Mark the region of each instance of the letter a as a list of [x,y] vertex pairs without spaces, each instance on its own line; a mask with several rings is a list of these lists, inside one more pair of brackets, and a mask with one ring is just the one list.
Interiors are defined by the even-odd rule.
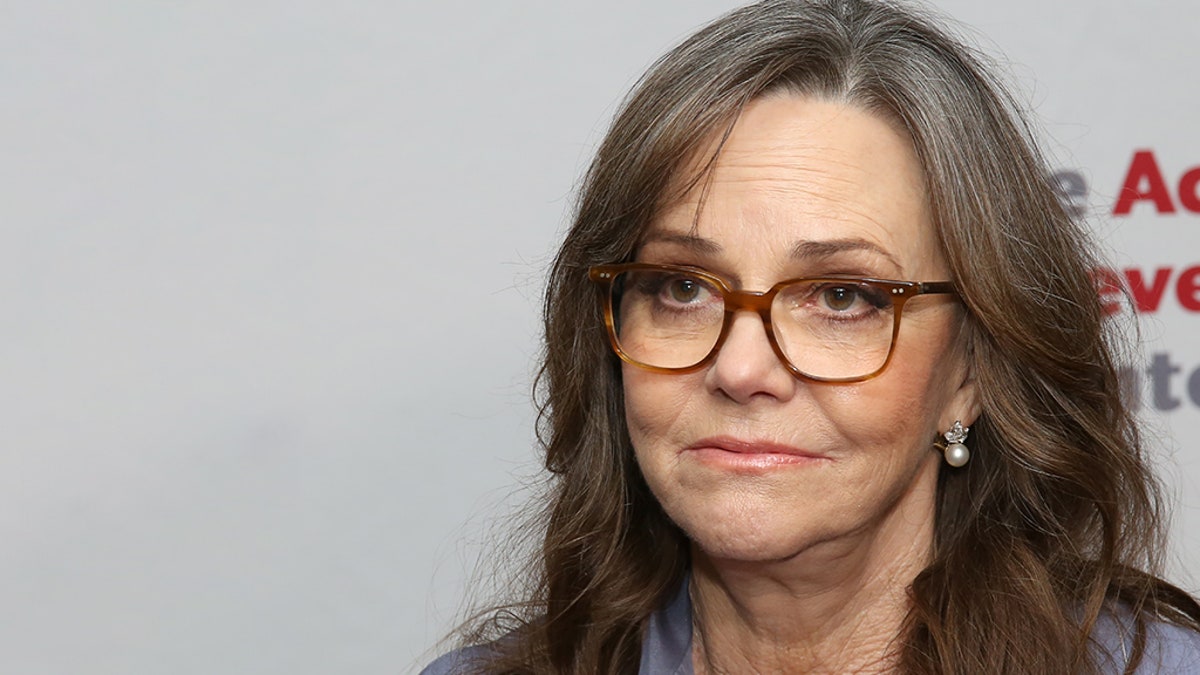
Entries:
[[[1140,150],[1135,153],[1112,215],[1128,215],[1135,202],[1148,200],[1153,202],[1158,213],[1175,213],[1176,209],[1171,200],[1170,193],[1152,150]],[[1144,179],[1147,185],[1144,191],[1139,188]]]

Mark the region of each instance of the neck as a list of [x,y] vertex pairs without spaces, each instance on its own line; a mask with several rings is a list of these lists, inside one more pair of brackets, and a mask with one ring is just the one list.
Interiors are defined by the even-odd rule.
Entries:
[[908,589],[916,575],[927,565],[933,545],[932,511],[926,519],[909,520],[914,514],[892,514],[905,520],[907,527],[879,528],[847,538],[817,544],[785,560],[748,562],[713,558],[694,548],[691,590],[693,605],[693,662],[697,675],[745,672],[832,673],[886,673],[895,671],[904,625],[909,609]]

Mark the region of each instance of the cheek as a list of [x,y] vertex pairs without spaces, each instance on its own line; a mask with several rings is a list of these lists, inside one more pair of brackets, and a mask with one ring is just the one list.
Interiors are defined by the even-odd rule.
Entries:
[[654,373],[625,364],[622,375],[624,392],[625,412],[630,435],[635,448],[641,448],[658,440],[678,424],[689,397],[687,383],[693,379],[691,375],[664,374]]
[[627,365],[623,374],[625,409],[628,430],[638,466],[649,487],[670,514],[681,490],[689,491],[703,488],[689,482],[687,475],[681,475],[679,463],[679,450],[693,439],[698,416],[696,392],[702,389],[702,377],[695,374],[665,374],[653,373]]
[[830,503],[838,505],[848,518],[856,514],[870,520],[897,503],[931,471],[941,459],[934,445],[937,436],[939,387],[933,362],[910,361],[902,365],[894,363],[878,378],[857,385],[816,389],[812,395],[828,426],[828,440],[844,472],[822,486]]
[[[897,352],[886,370],[877,378],[842,390],[822,391],[815,395],[825,398],[825,408],[840,427],[844,435],[851,438],[858,436],[863,445],[890,446],[902,451],[907,444],[924,450],[936,437],[941,416],[957,389],[961,376],[956,354],[948,350],[918,349],[901,349],[898,344]],[[944,344],[939,338],[932,344]]]

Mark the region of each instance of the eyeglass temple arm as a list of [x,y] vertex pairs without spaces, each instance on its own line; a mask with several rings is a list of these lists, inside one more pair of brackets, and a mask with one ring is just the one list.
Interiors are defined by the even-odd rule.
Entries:
[[942,282],[918,282],[918,294],[947,294],[958,295],[958,291],[954,283],[950,281]]

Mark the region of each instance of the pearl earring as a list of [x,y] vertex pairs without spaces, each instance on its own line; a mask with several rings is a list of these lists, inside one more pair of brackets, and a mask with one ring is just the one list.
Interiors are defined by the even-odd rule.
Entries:
[[970,458],[970,451],[964,443],[970,429],[961,425],[961,421],[956,420],[949,431],[944,434],[946,442],[943,452],[946,463],[953,467],[958,468],[967,464]]

